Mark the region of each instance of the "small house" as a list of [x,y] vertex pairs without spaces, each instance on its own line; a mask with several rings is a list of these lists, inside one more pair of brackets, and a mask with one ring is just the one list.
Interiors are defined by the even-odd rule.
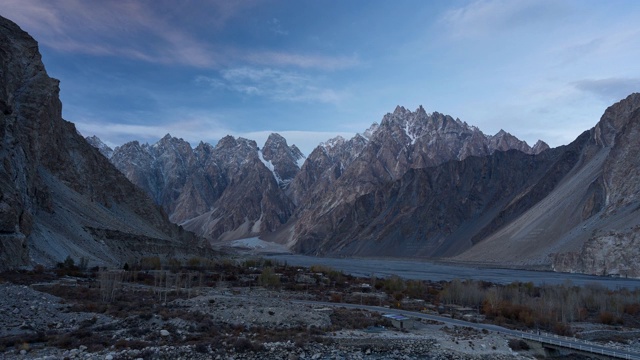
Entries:
[[399,314],[386,314],[382,317],[389,319],[394,327],[400,329],[412,329],[414,325],[412,319],[406,316]]

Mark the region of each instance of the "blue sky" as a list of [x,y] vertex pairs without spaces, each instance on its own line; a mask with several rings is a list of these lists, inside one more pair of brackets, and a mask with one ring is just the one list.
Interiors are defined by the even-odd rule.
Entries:
[[554,146],[565,145],[596,124],[606,107],[640,88],[640,1],[591,1],[587,0],[375,1],[301,1],[164,1],[2,0],[0,14],[12,20],[38,40],[49,76],[60,79],[64,118],[75,123],[82,135],[96,135],[112,146],[133,140],[153,143],[168,132],[195,145],[201,140],[213,143],[227,134],[255,139],[261,147],[269,133],[277,131],[308,154],[319,142],[338,135],[349,137],[364,130],[398,105],[414,110],[421,104],[429,112],[437,111],[457,117],[491,135],[503,129],[532,144],[539,138]]

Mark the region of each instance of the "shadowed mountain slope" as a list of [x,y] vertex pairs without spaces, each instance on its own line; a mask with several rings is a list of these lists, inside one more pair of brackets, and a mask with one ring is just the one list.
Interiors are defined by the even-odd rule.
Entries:
[[1,170],[0,175],[0,248],[1,267],[7,268],[37,263],[48,265],[63,260],[69,255],[77,259],[83,256],[92,263],[121,265],[125,261],[152,254],[177,256],[191,252],[196,245],[196,238],[170,222],[163,211],[147,196],[135,186],[77,132],[73,124],[62,119],[58,81],[47,76],[36,41],[12,22],[0,17],[0,137],[2,141],[0,151]]

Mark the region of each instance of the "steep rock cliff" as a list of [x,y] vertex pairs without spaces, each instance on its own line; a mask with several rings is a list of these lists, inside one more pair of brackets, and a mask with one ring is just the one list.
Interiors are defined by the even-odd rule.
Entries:
[[123,242],[118,236],[95,238],[90,228],[107,229],[117,231],[134,239],[138,236],[157,240],[157,248],[164,252],[183,253],[195,244],[196,238],[169,222],[164,212],[132,184],[97,150],[78,134],[73,124],[62,119],[58,82],[47,75],[35,40],[11,21],[0,17],[0,136],[2,143],[0,154],[3,170],[0,174],[0,254],[2,267],[13,267],[36,263],[49,264],[62,260],[67,256],[87,258],[91,263],[118,264],[136,257],[148,255],[143,240]]

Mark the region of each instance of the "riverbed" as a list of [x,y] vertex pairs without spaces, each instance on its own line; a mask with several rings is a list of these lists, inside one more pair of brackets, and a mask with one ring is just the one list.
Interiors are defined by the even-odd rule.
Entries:
[[450,281],[456,279],[466,279],[479,280],[502,284],[508,284],[514,282],[531,282],[536,285],[551,284],[549,285],[568,284],[580,286],[591,284],[597,284],[611,289],[626,288],[633,289],[640,288],[640,280],[636,279],[618,278],[555,272],[491,268],[444,264],[427,261],[388,259],[354,258],[334,258],[287,254],[266,255],[265,257],[292,265],[308,267],[314,265],[324,265],[351,275],[362,277],[386,277],[394,275],[407,279],[413,279],[437,281]]

